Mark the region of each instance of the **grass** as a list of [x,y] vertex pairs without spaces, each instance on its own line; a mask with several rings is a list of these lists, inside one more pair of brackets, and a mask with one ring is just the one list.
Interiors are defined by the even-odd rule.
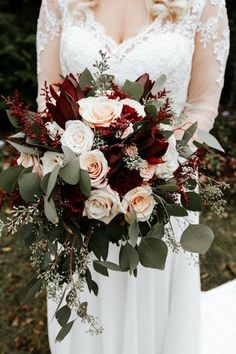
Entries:
[[[18,240],[4,238],[0,240],[0,268],[1,272],[0,279],[0,325],[1,341],[0,354],[24,354],[28,353],[39,354],[50,354],[49,350],[47,336],[47,329],[46,306],[45,296],[40,297],[28,305],[21,305],[18,296],[20,289],[25,286],[32,276],[32,271],[29,265],[26,261],[27,251]],[[202,269],[201,275],[202,279],[202,289],[206,290],[219,285],[236,277],[236,216],[236,207],[230,206],[227,210],[223,219],[218,219],[209,212],[205,213],[202,217],[203,221],[214,229],[216,236],[216,240],[211,250],[201,259]]]

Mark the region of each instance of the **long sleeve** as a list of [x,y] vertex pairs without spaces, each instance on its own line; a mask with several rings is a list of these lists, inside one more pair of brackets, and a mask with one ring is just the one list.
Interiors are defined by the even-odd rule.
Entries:
[[229,33],[227,13],[224,0],[206,0],[206,4],[201,17],[196,34],[195,43],[195,50],[192,65],[192,71],[188,94],[187,104],[191,104],[185,110],[187,121],[192,123],[198,121],[198,127],[203,130],[208,131],[212,129],[215,119],[218,113],[219,102],[223,85],[225,69],[227,59],[229,51]]
[[38,91],[37,102],[39,111],[44,109],[44,100],[41,95],[41,90],[44,85],[45,81],[50,84],[55,83],[60,81],[61,68],[60,67],[60,44],[61,22],[61,17],[60,10],[57,4],[57,0],[42,0],[37,29],[37,62],[38,84]]

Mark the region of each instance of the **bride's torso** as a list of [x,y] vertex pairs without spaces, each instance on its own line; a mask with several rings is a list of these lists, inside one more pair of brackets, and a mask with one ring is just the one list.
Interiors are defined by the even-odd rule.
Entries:
[[175,23],[167,22],[164,26],[158,17],[150,24],[144,27],[135,35],[125,40],[121,43],[117,43],[111,36],[107,35],[104,26],[97,21],[93,10],[88,7],[85,11],[85,16],[79,20],[74,18],[67,12],[66,0],[58,0],[62,15],[62,27],[60,51],[60,58],[62,73],[64,75],[71,72],[76,74],[82,71],[87,67],[93,72],[96,69],[92,66],[99,57],[99,49],[108,52],[109,56],[109,72],[115,75],[116,81],[121,84],[127,79],[134,80],[147,71],[153,80],[157,78],[162,74],[166,74],[168,79],[166,86],[171,92],[175,103],[180,104],[174,108],[181,112],[182,106],[186,100],[191,73],[192,61],[194,50],[195,35],[199,21],[205,2],[205,0],[195,0],[192,7],[182,20]]

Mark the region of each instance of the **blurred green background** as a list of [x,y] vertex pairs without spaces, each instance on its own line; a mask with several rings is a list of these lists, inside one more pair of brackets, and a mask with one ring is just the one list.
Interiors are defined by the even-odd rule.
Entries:
[[[213,177],[231,184],[231,189],[226,193],[227,203],[227,209],[223,219],[218,219],[209,211],[204,212],[202,217],[206,223],[214,229],[216,236],[215,244],[209,253],[201,259],[201,267],[202,289],[207,290],[236,277],[236,219],[235,215],[236,205],[235,201],[236,189],[236,0],[226,0],[228,10],[231,32],[231,50],[226,72],[225,85],[222,95],[220,110],[220,114],[216,121],[214,133],[220,140],[226,151],[225,155],[219,154],[212,160],[208,160],[208,167]],[[27,251],[16,239],[0,239],[0,354],[24,354],[28,353],[45,354],[49,353],[47,338],[46,306],[45,299],[43,295],[30,305],[21,305],[19,301],[18,292],[32,277],[32,270],[26,261]],[[5,96],[11,95],[17,87],[26,103],[31,102],[32,109],[36,109],[35,101],[37,89],[36,82],[35,33],[40,4],[38,0],[0,0],[0,93]],[[0,138],[4,138],[8,133],[10,127],[4,111],[4,104],[0,102]]]

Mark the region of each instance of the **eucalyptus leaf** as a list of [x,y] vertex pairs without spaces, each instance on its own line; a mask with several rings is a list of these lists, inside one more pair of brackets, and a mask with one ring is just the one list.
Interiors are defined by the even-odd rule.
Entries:
[[13,142],[9,140],[6,141],[15,148],[18,152],[22,153],[26,153],[32,155],[39,155],[40,153],[40,151],[38,149],[31,147],[23,145]]
[[123,84],[122,90],[130,96],[134,98],[135,100],[139,101],[143,95],[144,89],[143,85],[138,82],[133,82],[129,80],[126,80],[124,86]]
[[147,237],[142,239],[138,248],[138,251],[141,263],[144,267],[158,269],[163,270],[165,266],[166,259],[168,252],[168,248],[164,241],[161,240],[157,238],[147,238]]
[[185,188],[190,189],[188,190],[193,190],[197,187],[198,183],[197,183],[196,179],[189,178],[185,183]]
[[77,156],[70,148],[69,148],[65,146],[62,146],[62,150],[64,154],[65,159],[67,163],[71,162],[78,157]]
[[8,138],[15,139],[24,139],[25,137],[25,133],[21,132],[19,132],[17,133],[12,135]]
[[218,150],[222,152],[225,152],[223,148],[215,137],[209,133],[203,130],[199,129],[198,130],[198,135],[200,139],[210,147],[214,149]]
[[44,198],[44,209],[45,215],[50,222],[54,224],[58,224],[59,220],[56,209],[55,204],[52,198],[49,199],[49,201],[45,195]]
[[181,237],[180,243],[184,250],[195,253],[204,254],[208,251],[212,244],[214,240],[214,234],[212,230],[207,226],[202,224],[190,224],[187,228],[183,233]]
[[119,258],[119,262],[121,269],[125,270],[123,271],[129,271],[127,270],[133,271],[136,269],[139,263],[139,256],[136,250],[127,242],[124,246],[121,246],[120,251]]
[[87,267],[87,269],[85,273],[85,277],[88,288],[91,294],[92,288],[92,276],[90,271]]
[[153,238],[162,239],[164,235],[165,230],[164,229],[164,225],[160,223],[156,223],[150,230],[146,236],[146,237],[151,238]]
[[[165,138],[167,141],[174,133],[174,132],[170,130],[162,130],[161,133]],[[163,125],[163,122],[162,123]]]
[[152,119],[156,121],[157,119],[158,114],[156,106],[152,104],[147,104],[145,107],[145,111],[147,115],[151,117]]
[[65,326],[68,322],[70,318],[71,314],[71,310],[69,306],[66,304],[57,311],[55,316],[57,320],[61,327]]
[[68,335],[72,328],[75,321],[74,319],[73,321],[72,321],[68,323],[64,326],[61,329],[56,338],[56,342],[60,342]]
[[87,197],[90,197],[91,193],[91,182],[90,177],[87,171],[82,169],[80,171],[80,179],[79,183],[81,192]]
[[155,82],[151,91],[152,94],[155,95],[163,89],[167,79],[167,76],[164,74],[162,74]]
[[49,182],[50,174],[51,173],[48,173],[41,179],[40,186],[45,195],[47,194],[48,182]]
[[19,186],[19,190],[22,197],[26,202],[33,202],[35,199],[35,197],[40,197],[42,193],[41,190],[40,186],[41,180],[38,174],[36,173],[25,173],[19,178],[18,182]]
[[169,215],[172,216],[181,217],[188,216],[188,214],[187,210],[183,207],[178,205],[170,204],[166,204],[166,209]]
[[173,184],[164,184],[166,185],[161,185],[157,186],[157,190],[158,189],[165,192],[177,192],[178,190],[178,189],[177,185]]
[[0,188],[9,193],[13,193],[17,188],[18,184],[17,185],[18,180],[22,173],[24,169],[21,165],[16,167],[11,167],[7,169],[2,171],[0,175]]
[[193,123],[188,129],[184,132],[184,134],[182,138],[182,142],[183,140],[186,145],[189,141],[190,141],[196,132],[198,128],[198,122]]
[[94,292],[95,296],[97,296],[99,291],[98,284],[94,281],[92,279],[92,291]]
[[93,233],[90,238],[89,243],[89,249],[92,250],[95,255],[98,259],[101,259],[106,260],[108,255],[109,243],[109,238],[107,233],[106,232],[105,228],[101,227],[97,227],[99,228],[95,228]]
[[67,183],[71,185],[75,185],[79,183],[81,173],[79,159],[78,157],[67,164],[61,169],[59,174],[62,179]]
[[10,122],[13,126],[13,127],[18,128],[20,128],[20,123],[19,125],[18,120],[16,116],[14,116],[11,112],[10,114],[10,110],[6,110],[7,115]]
[[186,192],[184,196],[181,196],[181,202],[184,207],[189,210],[194,211],[201,211],[202,209],[202,200],[201,196],[197,193],[190,191],[192,192]]
[[60,169],[60,165],[59,164],[55,166],[53,170],[50,174],[48,180],[46,194],[47,198],[49,198],[50,197],[53,190],[56,184]]
[[137,243],[140,231],[138,222],[136,217],[134,217],[132,221],[131,225],[130,225],[128,230],[129,240],[132,246],[135,247]]
[[92,86],[94,82],[93,76],[92,75],[90,71],[86,68],[81,74],[79,80],[79,84],[82,89],[83,89],[87,86]]
[[96,262],[108,269],[115,271],[123,271],[121,267],[118,265],[112,262],[108,261],[93,261]]
[[60,308],[65,297],[66,293],[66,288],[65,288],[58,304],[55,312],[54,313],[54,314],[51,319],[49,323],[49,325],[51,324],[57,312]]
[[109,274],[107,268],[95,261],[93,263],[94,270],[99,273],[103,275],[103,276],[107,276],[108,278]]

